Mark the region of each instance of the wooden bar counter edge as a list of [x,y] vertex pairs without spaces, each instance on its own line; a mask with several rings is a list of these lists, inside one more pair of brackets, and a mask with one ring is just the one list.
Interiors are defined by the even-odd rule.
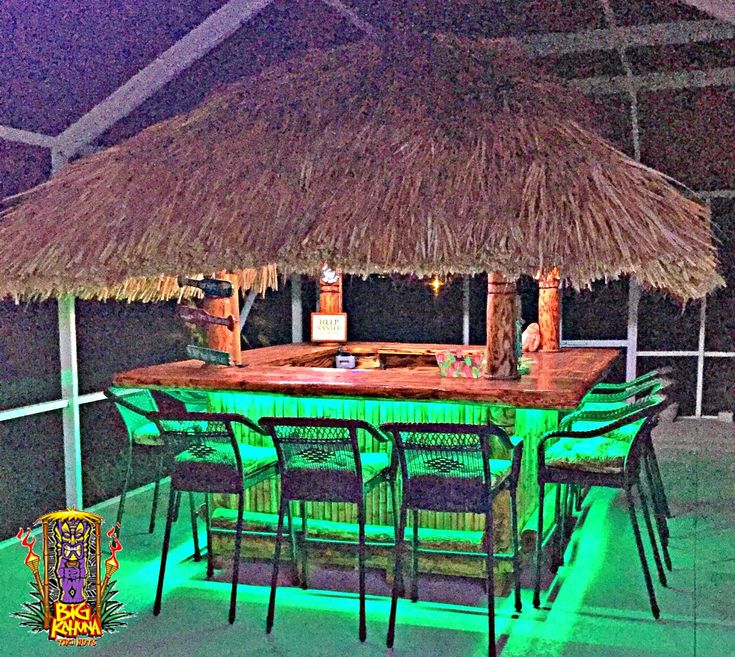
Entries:
[[292,344],[260,348],[242,352],[242,367],[209,365],[195,359],[139,368],[116,374],[113,382],[116,386],[154,388],[176,388],[280,393],[298,396],[351,396],[398,399],[473,401],[507,405],[522,408],[568,410],[576,407],[586,392],[605,375],[620,351],[616,348],[573,348],[526,354],[531,364],[530,373],[515,380],[492,379],[442,378],[434,360],[436,351],[447,349],[484,350],[484,346],[366,342],[350,342],[342,346],[342,350],[356,356],[357,368],[350,370],[333,368],[337,345]]

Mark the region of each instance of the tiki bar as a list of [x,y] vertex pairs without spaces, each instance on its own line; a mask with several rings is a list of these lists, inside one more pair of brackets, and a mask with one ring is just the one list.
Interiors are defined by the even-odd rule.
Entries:
[[[22,303],[57,298],[60,313],[74,313],[74,299],[171,303],[192,341],[178,360],[116,371],[104,394],[129,439],[120,498],[107,520],[114,551],[134,559],[132,517],[138,498],[130,479],[140,448],[158,461],[147,541],[153,541],[142,610],[160,617],[175,614],[183,573],[197,560],[195,578],[221,582],[217,595],[188,594],[196,612],[228,622],[255,628],[254,614],[272,636],[297,631],[293,608],[312,605],[326,628],[335,612],[350,619],[336,655],[355,650],[360,640],[411,653],[410,623],[431,625],[440,644],[444,623],[479,623],[484,639],[477,654],[502,654],[526,619],[549,611],[563,625],[563,595],[550,582],[570,559],[602,559],[599,544],[587,558],[568,549],[600,489],[617,490],[623,513],[619,531],[632,537],[621,558],[633,562],[632,575],[617,582],[622,595],[643,592],[640,622],[672,613],[661,593],[677,574],[667,491],[652,438],[675,382],[665,367],[612,384],[605,379],[624,354],[619,346],[565,346],[561,336],[563,287],[580,290],[598,281],[630,280],[631,289],[657,290],[683,305],[723,286],[708,208],[669,177],[624,154],[595,132],[591,108],[577,93],[483,38],[406,31],[315,50],[220,88],[188,112],[158,122],[127,140],[69,163],[44,184],[4,200],[0,216],[0,295]],[[485,340],[455,344],[359,340],[355,316],[346,311],[347,281],[371,276],[486,280],[482,304],[464,309],[484,319]],[[314,288],[316,301],[302,318],[302,298],[294,296],[294,343],[252,347],[241,336],[256,296],[269,294],[285,281]],[[452,607],[411,606],[436,586],[443,591],[468,581],[483,587],[480,606],[453,608],[473,620],[450,620]],[[34,576],[45,603],[37,630],[53,625],[53,595],[69,595],[71,562]],[[83,575],[105,630],[100,564]],[[332,573],[337,612],[307,597],[323,585],[324,573]],[[82,481],[79,437],[65,444],[66,472]],[[518,280],[534,283],[534,317],[522,317]],[[267,575],[253,575],[252,564],[268,565]],[[105,542],[96,519],[95,549]],[[381,296],[374,307],[395,302]]]

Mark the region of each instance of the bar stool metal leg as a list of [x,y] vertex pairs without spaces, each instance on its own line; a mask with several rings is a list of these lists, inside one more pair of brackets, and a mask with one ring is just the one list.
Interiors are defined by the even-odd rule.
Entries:
[[170,536],[173,518],[175,503],[176,492],[172,486],[170,493],[166,524],[163,541],[162,551],[157,588],[153,611],[154,616],[160,613],[161,606],[162,592],[170,540]]
[[514,572],[515,598],[515,609],[519,614],[522,610],[521,592],[520,579],[520,569],[519,548],[517,502],[517,492],[515,488],[510,488],[510,502],[513,557],[512,560]]
[[654,450],[652,441],[649,436],[646,453],[651,465],[653,475],[655,479],[657,488],[660,493],[663,510],[667,518],[671,518],[672,516],[668,502],[656,454]]
[[649,457],[650,453],[645,453],[641,459],[643,464],[649,489],[651,493],[652,506],[658,530],[662,543],[668,544],[669,532],[667,517],[666,506],[664,502],[665,495],[658,485],[655,476],[652,463]]
[[211,530],[211,517],[210,513],[211,509],[210,502],[210,494],[205,492],[205,501],[204,505],[205,513],[206,537],[207,553],[207,578],[211,578],[214,573],[213,555],[211,537],[212,539]]
[[665,587],[667,586],[667,581],[665,573],[659,553],[655,534],[653,528],[648,504],[646,496],[639,479],[637,486],[644,520],[651,545],[655,563],[661,584]]
[[159,496],[160,482],[163,472],[164,449],[161,448],[158,456],[157,463],[151,512],[149,523],[149,533],[153,533],[155,529],[155,522]]
[[562,536],[564,532],[564,516],[562,502],[562,484],[556,484],[555,499],[555,525],[554,529],[551,565],[551,569],[555,572],[561,564],[561,550]]
[[302,522],[301,541],[301,589],[308,589],[308,552],[307,537],[308,533],[307,518],[306,502],[302,500],[300,503],[300,509]]
[[[668,570],[672,571],[672,565],[668,547],[669,531],[664,508],[655,484],[650,464],[644,456],[643,461],[646,474],[646,478],[651,496],[653,513],[656,524],[665,563]],[[642,484],[639,480],[639,489]]]
[[288,501],[282,497],[280,505],[274,551],[273,565],[271,581],[271,586],[266,623],[266,633],[270,633],[273,627],[278,578],[279,564],[281,552],[281,546],[283,535],[283,523]]
[[496,657],[494,590],[494,563],[493,522],[492,503],[489,503],[486,515],[486,545],[487,549],[486,558],[487,582],[488,632],[488,653],[489,657]]
[[401,562],[403,541],[407,522],[407,510],[404,504],[401,504],[399,513],[397,534],[398,538],[395,545],[395,555],[392,594],[387,637],[386,644],[388,648],[392,648],[394,643],[395,631],[395,626],[399,588],[402,578],[401,570],[402,566]]
[[289,527],[290,550],[291,556],[291,581],[293,585],[300,585],[300,579],[298,565],[298,550],[296,533],[291,506],[291,502],[288,502],[287,507],[287,512]]
[[237,588],[239,580],[239,571],[242,535],[244,508],[244,492],[238,492],[238,511],[235,540],[232,575],[232,584],[230,605],[229,618],[229,624],[234,623],[236,612],[236,606]]
[[544,509],[545,483],[539,482],[539,496],[538,521],[536,543],[536,558],[535,569],[536,567],[533,601],[533,605],[536,609],[540,607],[540,593],[541,571],[541,560],[543,545],[544,518]]
[[657,619],[660,617],[660,611],[656,599],[651,576],[644,550],[637,519],[632,490],[629,484],[625,488],[626,499],[637,548],[649,597],[649,601],[653,616]]
[[194,546],[194,554],[193,558],[195,562],[201,561],[201,553],[199,543],[195,505],[194,496],[193,492],[188,492],[190,508],[190,515],[192,530],[192,534]]
[[129,441],[128,445],[126,473],[120,497],[116,519],[116,535],[119,537],[121,530],[122,520],[127,492],[131,475],[132,475],[132,459],[133,445],[131,441]]
[[359,532],[358,555],[359,581],[359,638],[362,643],[366,638],[366,620],[365,597],[365,559],[366,555],[365,540],[365,513],[364,500],[361,499],[357,506]]
[[412,563],[411,599],[415,603],[418,599],[418,566],[419,532],[419,513],[418,509],[413,509],[412,516],[412,547],[411,551]]

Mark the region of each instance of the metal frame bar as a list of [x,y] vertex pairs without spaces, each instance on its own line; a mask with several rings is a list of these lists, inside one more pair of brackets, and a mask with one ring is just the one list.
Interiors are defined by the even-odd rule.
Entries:
[[302,282],[300,274],[292,274],[291,279],[291,325],[292,343],[299,343],[303,342],[303,321],[302,298]]

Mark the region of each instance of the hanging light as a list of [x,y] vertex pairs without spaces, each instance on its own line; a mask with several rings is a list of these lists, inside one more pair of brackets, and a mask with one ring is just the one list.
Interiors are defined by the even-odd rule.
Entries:
[[434,296],[438,296],[441,289],[445,283],[438,275],[434,275],[434,277],[430,280],[428,284],[431,288]]

